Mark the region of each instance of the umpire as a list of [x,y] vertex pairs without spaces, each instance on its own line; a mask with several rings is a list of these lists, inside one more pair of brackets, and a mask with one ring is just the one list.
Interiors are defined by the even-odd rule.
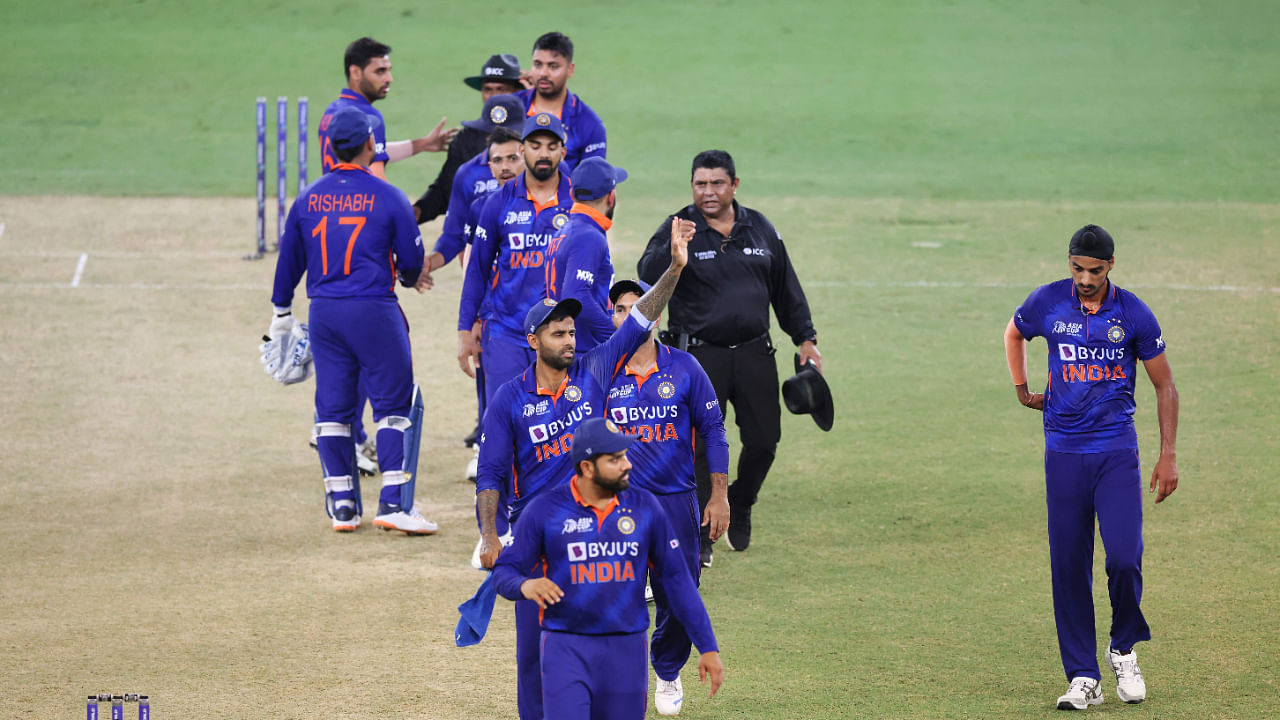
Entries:
[[[770,305],[776,312],[781,329],[798,345],[802,362],[812,361],[821,371],[821,358],[808,304],[780,235],[762,213],[739,205],[735,198],[739,182],[731,155],[719,149],[699,153],[692,162],[692,204],[676,212],[674,216],[695,222],[696,231],[689,245],[689,261],[670,302],[668,332],[664,340],[693,354],[709,376],[722,409],[731,401],[742,441],[737,478],[729,487],[730,521],[727,538],[731,550],[744,551],[750,542],[752,508],[773,460],[781,436],[778,373],[770,333]],[[646,282],[655,282],[668,265],[671,217],[667,218],[654,234],[638,264],[638,276]],[[705,454],[700,437],[695,469],[700,507],[706,506],[711,490]],[[700,557],[703,567],[711,566],[712,548],[704,526]]]

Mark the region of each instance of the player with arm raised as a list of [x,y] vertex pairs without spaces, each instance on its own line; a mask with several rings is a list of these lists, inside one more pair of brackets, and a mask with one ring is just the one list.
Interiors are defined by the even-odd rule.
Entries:
[[[1138,665],[1134,644],[1152,638],[1140,606],[1142,591],[1142,481],[1133,413],[1137,365],[1140,360],[1156,390],[1161,449],[1148,486],[1158,504],[1176,490],[1179,481],[1175,453],[1179,403],[1161,329],[1153,313],[1137,296],[1114,285],[1107,276],[1114,266],[1114,241],[1105,229],[1087,224],[1071,237],[1068,260],[1071,277],[1039,287],[1017,308],[1004,333],[1006,357],[1019,403],[1042,412],[1046,446],[1044,458],[1053,603],[1060,653],[1069,688],[1057,701],[1058,709],[1079,710],[1102,703],[1092,588],[1095,515],[1104,546],[1112,617],[1107,658],[1117,680],[1117,694],[1126,704],[1144,701],[1146,684]],[[1048,343],[1048,383],[1043,394],[1028,391],[1026,341],[1043,336]]]
[[309,327],[316,374],[316,431],[326,494],[326,510],[336,531],[351,532],[361,523],[362,506],[351,434],[356,417],[357,380],[363,372],[378,431],[378,462],[384,479],[375,526],[416,535],[435,533],[436,526],[413,509],[413,468],[406,468],[405,433],[421,433],[409,420],[414,388],[407,323],[394,294],[395,277],[422,293],[431,286],[431,276],[423,271],[424,253],[412,210],[402,192],[372,174],[367,166],[377,152],[373,131],[378,119],[352,106],[336,110],[328,125],[333,150],[341,162],[303,191],[290,210],[281,242],[272,298],[275,314],[267,334],[273,339],[293,330],[291,307],[295,288],[305,273],[310,301]]
[[[537,360],[497,390],[488,403],[484,419],[476,490],[481,529],[480,563],[491,569],[502,550],[499,520],[515,523],[524,507],[539,493],[564,483],[572,473],[569,455],[576,427],[585,419],[602,416],[608,388],[633,351],[647,339],[655,318],[661,314],[688,259],[687,244],[693,224],[674,219],[669,266],[652,289],[636,302],[628,318],[608,341],[580,357],[575,354],[574,319],[581,307],[577,300],[538,300],[525,315],[526,338]],[[520,601],[516,603],[518,703],[522,720],[540,720],[542,695],[538,662],[538,607],[529,601]]]

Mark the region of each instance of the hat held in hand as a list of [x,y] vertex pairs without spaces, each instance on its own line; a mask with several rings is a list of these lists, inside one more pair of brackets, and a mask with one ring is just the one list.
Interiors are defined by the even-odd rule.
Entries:
[[782,385],[782,395],[787,409],[794,414],[810,414],[820,429],[829,432],[833,424],[834,414],[832,395],[824,377],[812,362],[802,364],[800,354],[795,354],[796,374],[786,380]]

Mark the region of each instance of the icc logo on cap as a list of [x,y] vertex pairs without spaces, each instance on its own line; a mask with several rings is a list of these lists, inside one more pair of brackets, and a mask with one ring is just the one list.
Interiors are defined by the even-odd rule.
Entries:
[[495,124],[501,124],[505,122],[507,118],[507,111],[505,107],[500,106],[496,106],[491,109],[490,116],[490,120]]

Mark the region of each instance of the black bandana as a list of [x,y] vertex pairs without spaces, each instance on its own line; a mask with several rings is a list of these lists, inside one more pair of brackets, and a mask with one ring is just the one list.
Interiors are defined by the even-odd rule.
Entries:
[[1114,256],[1114,241],[1108,232],[1097,225],[1090,224],[1081,228],[1072,236],[1069,247],[1069,255],[1089,257],[1102,260],[1111,260]]

